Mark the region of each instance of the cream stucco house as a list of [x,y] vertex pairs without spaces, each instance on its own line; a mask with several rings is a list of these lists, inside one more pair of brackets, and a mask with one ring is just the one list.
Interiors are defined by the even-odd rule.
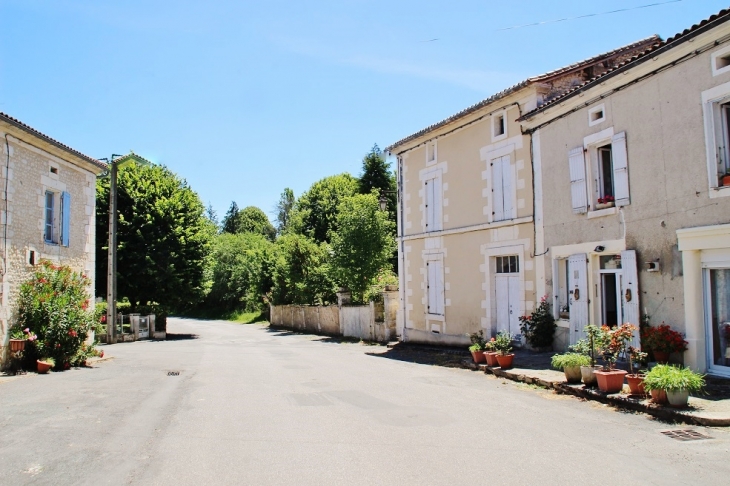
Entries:
[[535,260],[545,277],[545,285],[558,311],[563,310],[562,331],[565,341],[572,342],[581,337],[584,324],[638,323],[647,313],[653,326],[665,322],[686,335],[690,350],[674,359],[699,370],[730,376],[730,183],[721,179],[730,169],[730,10],[725,10],[669,39],[651,46],[644,53],[522,116],[523,129],[533,137],[536,204],[543,209],[537,220],[538,252],[548,252]]
[[465,334],[483,329],[488,336],[504,329],[519,335],[519,317],[532,309],[545,290],[544,267],[535,263],[542,246],[536,239],[530,137],[523,134],[518,119],[525,113],[595,76],[618,65],[660,40],[652,37],[593,58],[526,80],[391,145],[386,150],[397,158],[399,197],[398,223],[401,314],[399,334],[404,341],[462,344],[469,341]]
[[0,315],[0,343],[2,347],[2,360],[7,358],[8,330],[12,324],[16,298],[20,285],[30,274],[41,259],[47,259],[68,265],[78,271],[84,272],[93,280],[88,292],[92,298],[95,257],[95,192],[96,176],[106,169],[106,165],[75,150],[43,134],[6,114],[0,113],[0,162],[2,169],[0,176],[0,241],[2,252]]

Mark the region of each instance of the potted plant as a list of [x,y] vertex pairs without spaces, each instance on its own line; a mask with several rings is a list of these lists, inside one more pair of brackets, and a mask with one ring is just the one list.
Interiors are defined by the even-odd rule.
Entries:
[[625,351],[627,343],[632,339],[633,333],[636,327],[628,323],[610,329],[606,326],[602,326],[602,330],[607,334],[608,340],[607,344],[603,350],[604,368],[594,372],[596,376],[599,389],[606,393],[616,393],[621,391],[623,387],[624,377],[627,373],[627,371],[614,368],[616,361],[621,354]]
[[498,353],[495,347],[495,339],[493,336],[489,341],[485,342],[485,349],[484,354],[487,366],[497,366],[499,365],[497,361],[496,357]]
[[494,347],[497,352],[496,358],[499,365],[502,369],[507,369],[511,368],[513,364],[514,355],[512,352],[512,340],[513,336],[507,331],[503,331],[499,333],[494,341]]
[[40,374],[46,374],[51,369],[55,366],[55,360],[50,357],[45,357],[37,360],[37,372]]
[[484,345],[485,343],[482,329],[477,332],[467,335],[470,337],[471,345],[469,349],[472,355],[474,362],[478,364],[486,361],[484,353]]
[[11,329],[10,334],[9,346],[11,352],[16,353],[24,350],[27,342],[34,342],[38,337],[27,328],[21,330],[20,326],[15,326]]
[[586,366],[590,365],[590,357],[580,353],[570,352],[571,353],[557,354],[552,357],[551,364],[553,368],[562,369],[566,377],[567,383],[579,383],[582,377],[581,370],[581,366]]
[[719,177],[720,181],[720,185],[724,187],[726,186],[730,186],[730,173],[725,173]]
[[601,197],[597,199],[596,210],[603,209],[614,207],[615,203],[615,198],[611,195],[606,195],[608,196]]
[[[698,392],[703,388],[705,383],[704,376],[697,373],[688,368],[670,365],[657,365],[647,374],[644,380],[644,385],[646,389],[651,391],[653,400],[657,403],[666,403],[667,400],[671,406],[679,408],[687,406],[689,394]],[[664,392],[666,401],[662,401],[662,392]]]
[[566,320],[570,318],[569,303],[568,305],[567,303],[560,307],[559,314],[559,318],[562,319],[566,319]]
[[581,374],[583,383],[587,386],[592,386],[596,384],[596,378],[595,371],[602,367],[596,364],[596,359],[597,351],[603,348],[606,336],[601,329],[593,325],[589,325],[585,327],[585,331],[588,337],[587,339],[580,340],[574,345],[569,348],[572,351],[587,355],[590,359],[590,364],[581,366]]
[[[649,355],[632,346],[629,346],[627,352],[629,363],[629,372],[626,376],[630,391],[631,394],[644,396],[646,394],[645,389],[643,384],[644,376],[641,372],[641,367]],[[634,372],[634,368],[636,368],[636,372]]]
[[672,330],[670,326],[663,323],[657,327],[648,327],[644,328],[644,337],[643,341],[646,347],[651,350],[657,362],[663,364],[668,362],[670,354],[676,352],[683,352],[687,350],[687,342],[679,332]]

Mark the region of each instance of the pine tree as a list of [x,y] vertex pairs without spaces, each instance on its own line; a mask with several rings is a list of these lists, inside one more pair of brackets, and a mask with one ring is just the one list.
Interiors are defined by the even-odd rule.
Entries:
[[238,229],[239,209],[235,201],[232,201],[231,205],[224,218],[222,222],[222,232],[234,234],[238,233]]

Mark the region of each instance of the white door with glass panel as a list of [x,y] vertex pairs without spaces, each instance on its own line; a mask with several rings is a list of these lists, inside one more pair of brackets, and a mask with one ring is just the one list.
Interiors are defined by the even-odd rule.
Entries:
[[726,266],[704,269],[704,283],[707,344],[708,368],[711,373],[730,377],[730,268]]
[[521,313],[520,305],[522,298],[518,256],[500,256],[495,258],[496,264],[496,275],[495,279],[496,287],[496,306],[497,328],[499,332],[506,331],[514,335],[520,334],[520,326],[519,317]]

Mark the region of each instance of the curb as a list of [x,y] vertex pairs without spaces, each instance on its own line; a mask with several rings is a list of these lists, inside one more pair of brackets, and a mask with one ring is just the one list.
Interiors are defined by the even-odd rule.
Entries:
[[525,375],[483,365],[479,365],[467,360],[463,361],[464,367],[477,371],[482,370],[488,374],[518,382],[536,385],[548,389],[552,389],[559,393],[571,395],[588,400],[596,401],[622,409],[645,413],[661,420],[679,422],[687,424],[714,427],[730,427],[730,418],[715,418],[698,416],[691,413],[654,404],[648,401],[641,401],[625,397],[619,394],[607,394],[593,388],[586,388],[580,385],[570,385],[566,382],[551,381]]

